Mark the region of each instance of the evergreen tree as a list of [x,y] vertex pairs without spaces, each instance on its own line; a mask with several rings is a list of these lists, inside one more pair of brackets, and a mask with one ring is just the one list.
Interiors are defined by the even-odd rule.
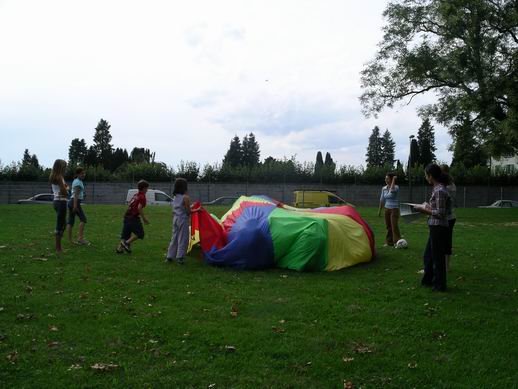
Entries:
[[454,125],[450,132],[453,137],[453,143],[450,147],[450,150],[453,151],[452,166],[459,165],[463,165],[467,168],[471,168],[475,166],[487,166],[488,156],[479,140],[474,137],[474,133],[471,127],[471,123],[468,118],[464,118],[458,123]]
[[321,151],[318,151],[316,157],[315,167],[314,172],[317,176],[321,175],[322,170],[324,166],[324,162]]
[[367,167],[379,167],[383,166],[382,149],[382,144],[380,134],[380,130],[377,125],[373,129],[371,134],[369,138],[369,143],[367,149],[366,157]]
[[131,162],[136,163],[150,163],[154,162],[155,154],[156,153],[152,153],[149,149],[144,148],[140,148],[134,147],[130,154],[130,158]]
[[412,138],[410,145],[410,152],[408,166],[415,167],[419,162],[419,147],[416,139]]
[[115,171],[129,161],[128,153],[126,149],[118,148],[116,148],[112,155],[112,156],[109,168],[110,171]]
[[419,149],[419,158],[418,162],[423,166],[426,166],[436,160],[435,151],[436,151],[434,129],[430,122],[429,118],[425,118],[422,123],[420,128],[418,130],[417,137],[417,141]]
[[35,154],[31,155],[28,149],[25,149],[24,152],[21,163],[21,168],[24,168],[33,167],[37,169],[40,169],[40,167],[38,159],[36,155]]
[[69,151],[68,155],[69,163],[68,163],[70,167],[75,167],[75,166],[84,164],[85,162],[86,155],[88,151],[85,140],[83,139],[76,138],[71,141],[71,145],[69,147]]
[[29,166],[31,165],[31,156],[28,149],[25,149],[24,152],[21,164],[22,167]]
[[226,167],[236,167],[242,164],[243,156],[243,152],[240,139],[237,135],[231,140],[229,149],[225,155],[223,161],[223,165]]
[[391,134],[388,129],[384,133],[381,139],[382,163],[383,166],[388,165],[392,167],[394,166],[395,148],[395,143],[392,138]]
[[93,146],[96,153],[97,161],[102,165],[106,167],[110,164],[110,160],[112,156],[113,150],[111,143],[112,137],[110,131],[111,126],[105,119],[101,119],[95,129],[95,133],[93,138],[94,142]]
[[242,165],[250,167],[259,165],[260,159],[260,154],[259,145],[255,138],[255,134],[251,133],[249,135],[244,137],[242,143],[242,154],[243,156]]
[[84,159],[84,164],[88,166],[95,166],[99,165],[99,160],[95,149],[94,146],[90,146],[88,149]]

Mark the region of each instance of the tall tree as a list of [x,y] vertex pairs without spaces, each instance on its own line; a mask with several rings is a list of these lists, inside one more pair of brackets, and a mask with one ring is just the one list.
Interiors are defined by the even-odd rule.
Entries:
[[37,156],[34,154],[31,155],[28,149],[25,149],[24,152],[21,163],[21,167],[24,168],[33,167],[37,169],[41,169]]
[[93,138],[94,142],[93,146],[99,163],[106,167],[110,164],[110,160],[113,152],[113,147],[111,143],[112,137],[110,131],[111,126],[105,119],[100,119],[99,123],[95,129],[95,133]]
[[416,139],[412,137],[410,145],[410,150],[408,166],[412,167],[416,166],[419,162],[420,159],[419,154],[419,147]]
[[224,166],[236,167],[242,164],[243,156],[243,152],[240,139],[236,134],[230,143],[230,147],[224,157],[223,162]]
[[370,135],[367,149],[366,158],[367,167],[379,167],[383,166],[382,149],[382,145],[379,126],[375,126],[372,131],[371,135]]
[[419,149],[419,162],[422,166],[426,166],[436,160],[435,152],[436,150],[434,129],[430,122],[429,118],[425,118],[422,123],[418,130],[417,137],[417,141]]
[[116,148],[113,153],[112,155],[111,162],[109,168],[110,171],[114,171],[129,161],[128,153],[126,149],[118,148]]
[[459,123],[455,124],[455,127],[449,131],[453,134],[453,143],[450,147],[450,150],[453,151],[452,165],[463,165],[467,168],[481,165],[482,166],[487,166],[488,156],[478,140],[473,136],[473,132],[471,128],[471,121],[467,118]]
[[394,166],[395,150],[395,143],[388,129],[382,135],[381,139],[382,165],[384,166],[388,165],[392,168]]
[[84,164],[86,156],[88,149],[86,143],[84,139],[74,138],[71,142],[68,153],[69,165],[73,167]]
[[260,160],[260,150],[258,142],[257,142],[254,134],[250,133],[249,135],[244,137],[242,143],[242,164],[249,167],[258,165]]
[[[516,0],[394,0],[389,2],[383,14],[386,19],[383,37],[374,59],[361,72],[363,93],[360,99],[366,115],[379,113],[384,107],[392,107],[396,102],[404,100],[411,101],[414,97],[429,92],[437,96],[436,102],[420,108],[422,114],[435,118],[437,122],[447,126],[457,122],[459,115],[470,118],[472,135],[482,140],[487,148],[496,156],[518,151],[518,8]],[[450,127],[453,132],[457,127]]]
[[321,151],[318,151],[316,156],[315,169],[315,175],[320,175],[324,166],[324,162]]
[[156,153],[152,153],[149,149],[144,148],[140,148],[134,147],[130,154],[130,158],[131,162],[136,163],[149,163],[154,162],[155,154]]

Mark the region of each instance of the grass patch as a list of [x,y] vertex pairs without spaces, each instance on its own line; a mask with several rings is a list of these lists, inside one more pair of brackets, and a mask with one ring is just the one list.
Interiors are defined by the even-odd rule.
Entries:
[[[300,273],[277,269],[265,271],[241,272],[211,267],[202,262],[196,249],[183,266],[163,263],[170,236],[170,209],[163,207],[149,207],[145,239],[134,244],[132,255],[116,255],[115,249],[122,224],[123,206],[84,206],[89,220],[86,231],[92,246],[82,247],[65,244],[66,253],[60,258],[52,255],[54,212],[50,206],[1,205],[0,214],[0,380],[3,387],[210,387],[222,388],[275,387],[342,388],[347,381],[358,387],[428,387],[432,388],[514,387],[518,381],[518,210],[460,209],[455,229],[454,250],[448,281],[449,293],[437,294],[419,286],[422,252],[428,234],[425,222],[400,227],[410,246],[406,251],[383,247],[384,225],[375,208],[359,209],[377,236],[378,257],[374,262],[331,273]],[[209,210],[221,217],[226,209],[216,207]]]

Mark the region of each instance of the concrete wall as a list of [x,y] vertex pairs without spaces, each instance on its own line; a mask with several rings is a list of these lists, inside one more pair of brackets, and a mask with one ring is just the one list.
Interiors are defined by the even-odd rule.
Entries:
[[[267,195],[282,202],[289,203],[293,201],[293,191],[304,189],[308,190],[319,189],[335,191],[339,196],[358,206],[378,206],[381,185],[357,185],[281,184],[250,184],[244,183],[221,183],[217,184],[189,183],[189,194],[194,200],[209,201],[222,196],[233,196],[259,194]],[[504,187],[471,186],[457,188],[457,207],[472,207],[489,204],[498,199],[518,200],[518,187]],[[85,181],[86,197],[85,202],[93,204],[121,204],[125,202],[127,190],[137,186],[132,183],[93,182]],[[0,182],[0,204],[15,203],[20,199],[27,198],[36,194],[50,192],[50,185],[44,182]],[[430,191],[430,186],[412,187],[412,202],[421,202],[429,199]],[[172,183],[166,182],[164,183],[151,183],[151,188],[162,190],[167,193],[172,193]],[[409,202],[410,196],[408,187],[401,187],[400,200]]]

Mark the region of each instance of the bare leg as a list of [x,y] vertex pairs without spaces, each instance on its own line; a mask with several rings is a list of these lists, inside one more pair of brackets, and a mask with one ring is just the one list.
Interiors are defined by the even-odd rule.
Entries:
[[58,253],[62,253],[63,250],[62,249],[61,243],[62,237],[60,235],[56,235],[55,237],[55,241],[56,251]]
[[67,234],[69,242],[72,242],[72,226],[69,224],[67,224]]
[[80,241],[84,240],[84,232],[85,224],[84,222],[80,222],[79,224],[78,239]]
[[131,236],[126,242],[128,245],[137,240],[139,238],[136,235],[132,234]]

